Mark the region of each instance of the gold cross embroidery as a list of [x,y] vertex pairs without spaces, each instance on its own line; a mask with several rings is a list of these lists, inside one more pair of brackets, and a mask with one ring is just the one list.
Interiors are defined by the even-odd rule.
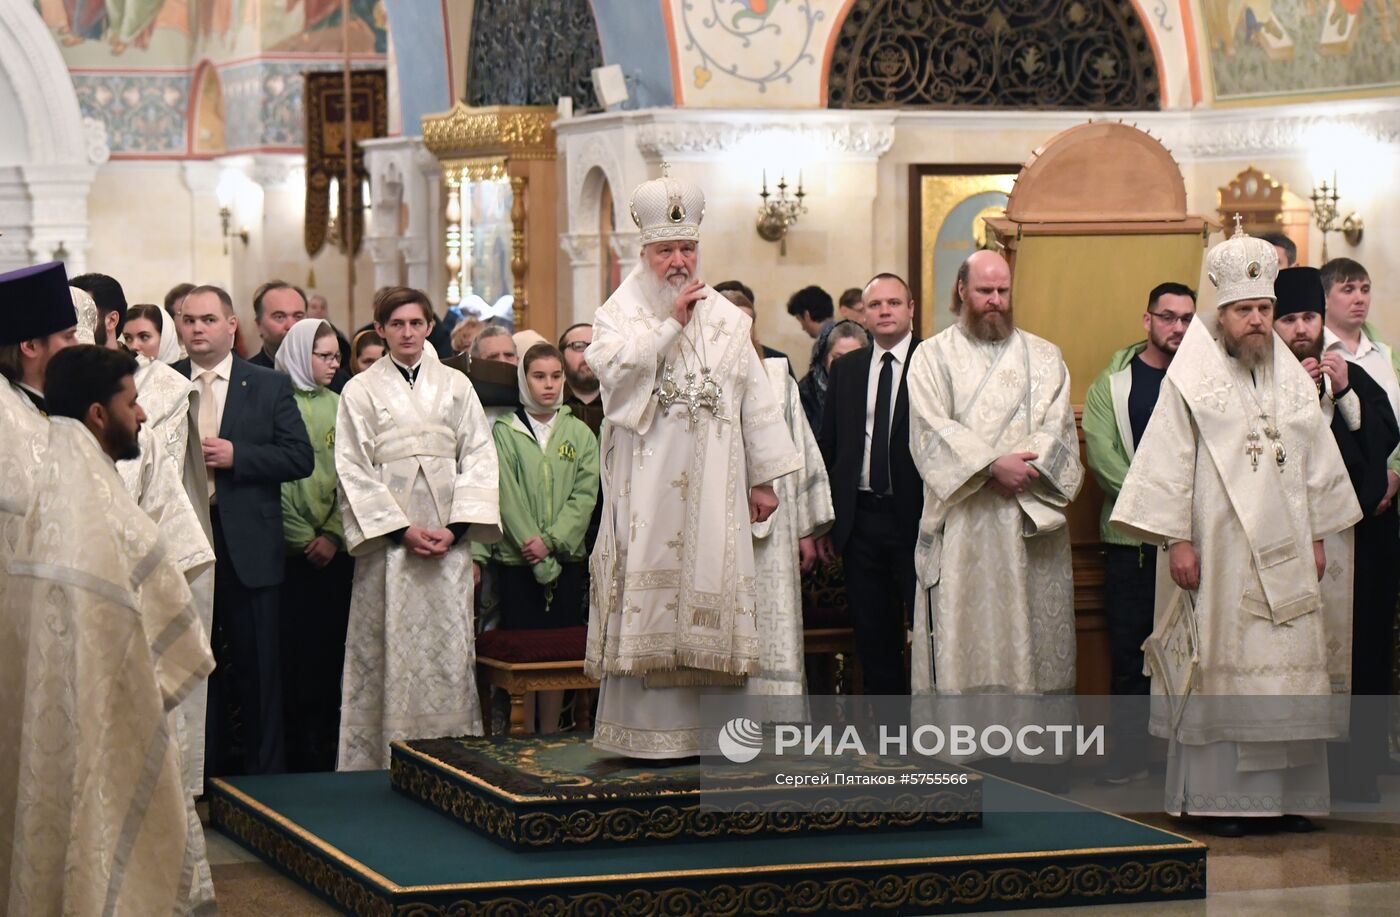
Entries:
[[678,616],[679,604],[678,599],[673,599],[673,600],[665,604],[664,608],[669,611]]
[[639,530],[646,527],[648,523],[639,517],[637,513],[632,513],[631,524],[630,541],[634,544]]
[[644,467],[644,463],[646,458],[654,454],[654,450],[644,448],[644,442],[640,439],[632,452],[637,459],[638,468]]
[[727,327],[727,323],[723,321],[717,321],[712,323],[714,329],[711,339],[711,343],[718,343],[721,335],[727,336],[730,333]]
[[678,561],[682,559],[682,550],[684,543],[678,531],[676,538],[673,539],[666,542],[666,546],[675,550]]
[[679,478],[669,483],[671,487],[680,489],[683,502],[688,500],[688,488],[689,484],[687,471],[682,471]]

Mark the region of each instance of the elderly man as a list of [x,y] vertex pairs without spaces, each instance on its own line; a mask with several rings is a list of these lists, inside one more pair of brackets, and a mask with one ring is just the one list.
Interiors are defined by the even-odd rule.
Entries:
[[1346,637],[1326,616],[1319,582],[1328,567],[1322,540],[1353,525],[1362,517],[1345,467],[1318,403],[1318,388],[1288,348],[1277,344],[1272,326],[1278,258],[1271,244],[1244,234],[1237,219],[1235,235],[1208,253],[1209,277],[1217,288],[1217,309],[1198,316],[1189,328],[1162,384],[1157,404],[1109,520],[1127,535],[1165,548],[1166,576],[1159,576],[1154,631],[1145,646],[1153,678],[1152,732],[1170,740],[1165,807],[1170,814],[1206,817],[1206,830],[1229,837],[1266,824],[1300,832],[1313,828],[1306,816],[1330,811],[1325,745],[1345,728],[1345,704],[1331,703],[1336,686],[1329,643]]
[[1080,490],[1082,477],[1068,371],[1056,346],[1016,327],[1011,299],[1011,274],[1007,262],[996,252],[979,250],[962,263],[957,279],[958,321],[915,350],[908,373],[911,451],[924,483],[923,513],[914,555],[920,590],[912,648],[912,684],[915,694],[1009,694],[1027,696],[1070,693],[1075,685],[1075,638],[1070,543],[1065,510]]
[[669,759],[693,756],[709,746],[697,710],[700,692],[747,689],[750,677],[761,674],[751,522],[765,521],[778,505],[772,481],[803,466],[785,426],[782,411],[750,340],[750,319],[696,277],[699,227],[705,204],[702,190],[689,182],[666,176],[637,187],[629,209],[641,232],[641,261],[597,312],[593,342],[584,355],[599,379],[607,418],[601,446],[604,505],[602,525],[591,562],[592,584],[586,666],[601,683],[595,738],[597,748],[636,758]]

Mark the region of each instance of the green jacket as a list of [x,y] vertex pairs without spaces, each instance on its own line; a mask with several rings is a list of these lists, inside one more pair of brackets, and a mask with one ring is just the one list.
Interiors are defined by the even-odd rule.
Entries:
[[1109,526],[1109,521],[1117,498],[1129,469],[1133,452],[1128,407],[1128,395],[1131,385],[1131,364],[1134,358],[1146,348],[1146,341],[1141,341],[1116,352],[1088,390],[1082,414],[1082,428],[1085,441],[1087,464],[1105,494],[1100,517],[1100,539],[1107,544],[1138,546],[1140,542],[1124,535]]
[[497,419],[492,430],[499,464],[499,499],[503,536],[494,546],[472,543],[473,557],[479,563],[493,558],[512,567],[527,565],[520,546],[532,538],[540,536],[552,553],[532,569],[538,583],[553,583],[561,573],[560,563],[582,560],[585,556],[585,536],[598,494],[599,458],[597,439],[585,423],[572,416],[568,407],[561,407],[550,431],[548,442],[542,450],[528,426],[516,413],[506,414]]
[[282,516],[288,554],[300,554],[317,535],[326,535],[343,551],[345,542],[337,497],[338,479],[335,462],[335,438],[339,396],[324,386],[310,392],[294,389],[294,396],[309,435],[315,461],[313,471],[309,477],[283,483],[281,489]]
[[[1387,359],[1396,375],[1397,383],[1400,383],[1400,362],[1394,349],[1381,338],[1378,330],[1368,321],[1362,324],[1362,332],[1370,341]],[[1397,449],[1391,456],[1387,466],[1389,470],[1400,474],[1400,449]],[[1376,380],[1379,384],[1382,380]]]

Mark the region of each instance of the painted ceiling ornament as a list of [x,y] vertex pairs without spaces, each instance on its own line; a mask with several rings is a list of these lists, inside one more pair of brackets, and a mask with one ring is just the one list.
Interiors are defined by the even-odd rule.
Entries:
[[655,242],[684,240],[698,241],[699,227],[704,215],[705,200],[703,192],[698,186],[687,180],[670,176],[670,163],[662,162],[662,177],[642,183],[633,191],[629,208],[633,221],[641,231],[640,243],[644,245]]
[[1235,230],[1230,238],[1215,245],[1207,254],[1208,277],[1217,289],[1217,306],[1250,299],[1275,299],[1274,284],[1279,271],[1277,254],[1273,246],[1262,239],[1250,236],[1243,230],[1241,214],[1235,214]]

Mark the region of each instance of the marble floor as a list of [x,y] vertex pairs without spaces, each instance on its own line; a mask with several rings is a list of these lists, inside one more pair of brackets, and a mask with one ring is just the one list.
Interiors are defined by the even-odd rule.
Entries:
[[[1223,917],[1274,917],[1397,914],[1400,897],[1400,805],[1387,805],[1388,814],[1345,814],[1316,821],[1323,830],[1303,835],[1281,833],[1226,840],[1201,834],[1191,824],[1157,814],[1134,816],[1150,824],[1201,839],[1210,845],[1207,900],[1194,902],[1054,909],[1055,917],[1105,917],[1121,913],[1136,917]],[[280,917],[337,913],[297,885],[286,879],[217,832],[207,830],[209,853],[221,913],[227,917]],[[1382,780],[1388,802],[1400,800],[1400,778],[1390,777]],[[1113,810],[1111,794],[1095,802]]]

